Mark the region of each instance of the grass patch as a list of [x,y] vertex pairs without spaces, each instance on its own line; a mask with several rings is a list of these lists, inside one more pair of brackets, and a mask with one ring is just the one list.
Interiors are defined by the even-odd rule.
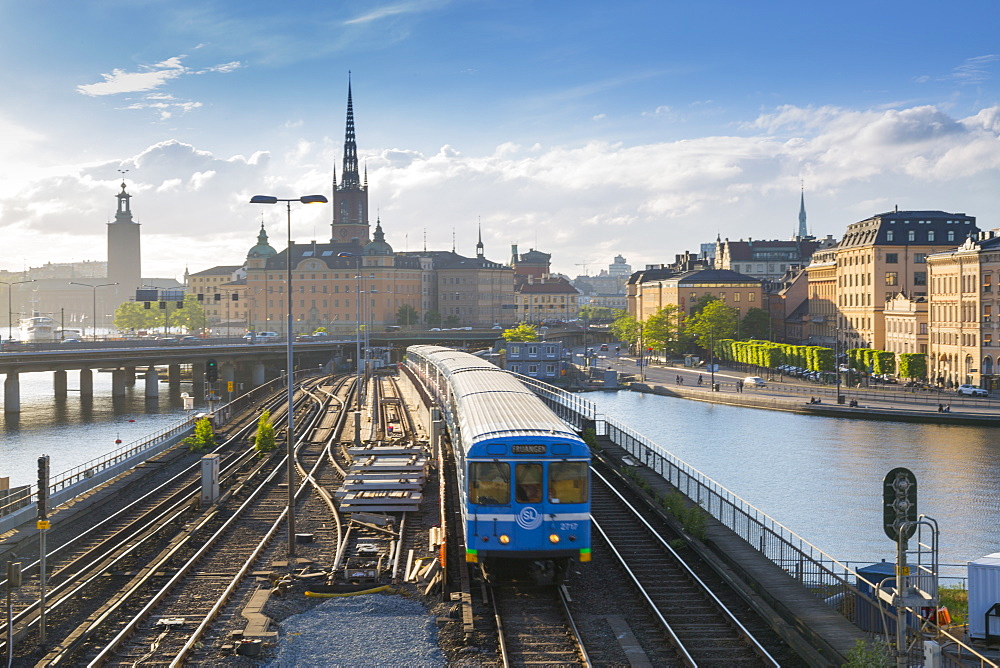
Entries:
[[940,606],[947,607],[952,620],[952,624],[957,625],[962,625],[967,623],[968,619],[968,591],[960,586],[955,585],[953,586],[943,586],[939,587]]

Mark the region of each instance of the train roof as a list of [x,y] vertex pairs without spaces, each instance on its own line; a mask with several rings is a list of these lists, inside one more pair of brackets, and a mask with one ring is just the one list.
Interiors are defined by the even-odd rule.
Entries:
[[408,348],[408,352],[421,356],[434,364],[447,378],[456,373],[469,370],[501,371],[496,365],[468,353],[441,346],[417,345]]

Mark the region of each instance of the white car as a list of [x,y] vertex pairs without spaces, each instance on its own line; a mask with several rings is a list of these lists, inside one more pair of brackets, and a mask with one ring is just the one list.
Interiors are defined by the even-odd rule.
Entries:
[[962,384],[957,389],[957,394],[961,395],[985,397],[989,396],[988,390],[969,384]]
[[745,387],[752,387],[761,388],[766,387],[766,382],[761,377],[753,376],[749,376],[751,377],[746,377],[743,381]]

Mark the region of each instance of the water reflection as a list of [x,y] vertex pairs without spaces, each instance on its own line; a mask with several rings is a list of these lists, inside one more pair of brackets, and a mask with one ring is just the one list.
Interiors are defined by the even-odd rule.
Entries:
[[918,510],[940,521],[942,563],[960,563],[1000,550],[1000,450],[995,443],[996,429],[963,426],[870,422],[740,408],[628,392],[587,394],[603,412],[647,436],[829,554],[842,560],[865,561],[894,558],[894,547],[882,532],[882,479],[888,471],[900,465],[911,469],[918,479]]
[[[111,374],[94,373],[94,397],[80,397],[78,386],[74,387],[74,374],[70,374],[70,388],[66,398],[54,398],[52,373],[27,373],[20,375],[21,413],[3,415],[0,424],[0,477],[10,476],[12,485],[30,484],[35,481],[37,456],[44,454],[50,455],[54,475],[116,449],[115,439],[120,439],[125,444],[142,439],[164,427],[175,423],[185,415],[179,391],[170,392],[166,383],[161,383],[159,397],[145,398],[143,382],[127,387],[125,397],[111,397]],[[189,383],[182,385],[181,390],[191,392]]]

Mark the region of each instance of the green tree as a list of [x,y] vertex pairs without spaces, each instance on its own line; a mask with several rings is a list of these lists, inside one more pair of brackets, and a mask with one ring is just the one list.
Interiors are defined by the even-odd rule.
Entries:
[[747,312],[741,322],[739,334],[744,339],[753,339],[770,340],[771,322],[769,314],[761,308],[751,307]]
[[899,356],[899,375],[904,378],[913,379],[922,379],[927,377],[927,358],[926,354],[918,353],[901,353]]
[[700,345],[707,349],[711,339],[717,340],[735,338],[739,316],[737,309],[728,306],[722,301],[712,298],[696,314],[685,321],[684,328],[688,333],[697,336],[701,340]]
[[690,315],[697,315],[709,304],[716,301],[720,301],[717,296],[707,293],[697,298],[691,307]]
[[417,311],[412,305],[406,304],[400,306],[396,313],[396,320],[398,325],[409,327],[420,321]]
[[642,329],[642,336],[644,345],[664,350],[668,354],[674,354],[679,352],[679,342],[680,327],[677,307],[672,304],[668,304],[647,319]]
[[[194,294],[187,294],[182,302],[164,302],[166,308],[160,309],[160,302],[150,302],[150,308],[146,310],[144,302],[125,302],[116,309],[114,319],[114,327],[121,332],[133,332],[141,330],[159,330],[164,328],[194,331],[205,328],[206,318],[203,306]],[[178,304],[184,304],[179,309]]]
[[274,450],[277,446],[274,426],[271,421],[271,415],[269,410],[264,410],[259,416],[256,434],[253,438],[254,446],[258,453],[268,453]]
[[448,315],[444,320],[443,324],[453,327],[459,325],[460,321],[458,315]]
[[425,312],[424,319],[424,323],[432,327],[436,327],[442,325],[442,317],[439,311],[435,310],[430,310]]
[[618,311],[607,307],[600,307],[587,304],[579,308],[578,317],[592,322],[610,322],[616,318]]
[[520,342],[537,341],[539,337],[535,326],[525,323],[521,323],[510,329],[504,330],[502,335],[505,340],[509,342]]
[[216,445],[214,431],[210,420],[206,418],[202,418],[196,422],[193,436],[183,439],[182,443],[188,446],[189,451],[194,452],[200,452],[210,448]]
[[640,328],[636,319],[630,316],[623,309],[616,311],[616,318],[609,328],[612,333],[620,340],[632,345],[638,341]]

